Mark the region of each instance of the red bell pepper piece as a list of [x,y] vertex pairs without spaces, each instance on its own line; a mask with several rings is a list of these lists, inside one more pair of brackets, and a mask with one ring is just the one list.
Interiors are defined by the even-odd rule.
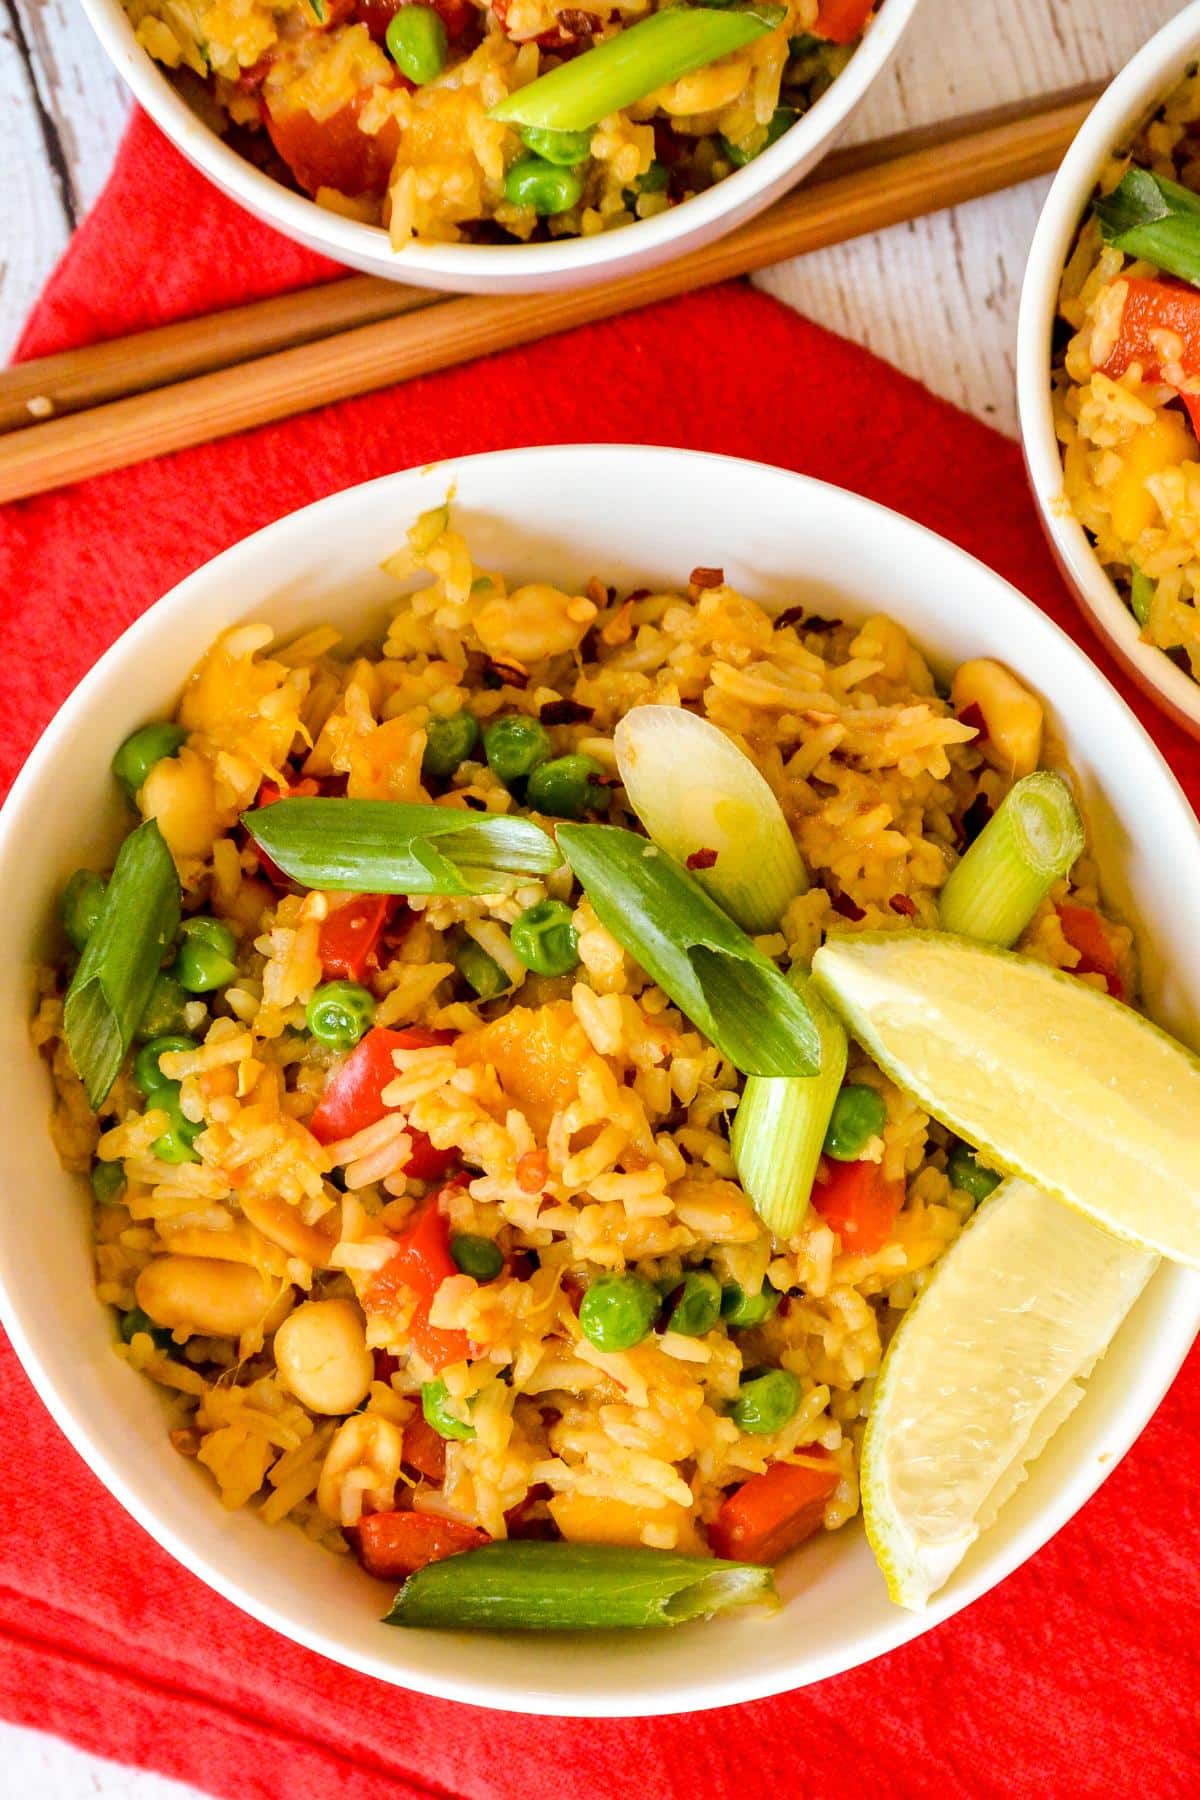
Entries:
[[[305,108],[273,116],[268,106],[263,119],[275,149],[290,170],[299,187],[314,195],[323,186],[351,196],[383,194],[387,187],[400,142],[399,126],[389,117],[375,134],[360,130],[359,117],[374,90],[364,87],[329,117],[319,120]],[[414,84],[395,69],[390,85],[397,85],[412,91]]]
[[366,1313],[393,1311],[401,1297],[416,1299],[407,1331],[412,1344],[435,1372],[469,1357],[469,1341],[465,1331],[436,1327],[429,1322],[430,1308],[443,1281],[459,1273],[449,1250],[449,1226],[436,1194],[423,1205],[413,1224],[398,1240],[395,1253],[373,1278],[361,1296]]
[[309,1129],[322,1145],[351,1136],[382,1118],[388,1110],[382,1099],[383,1091],[397,1076],[392,1056],[395,1050],[425,1048],[453,1041],[455,1033],[414,1028],[403,1030],[375,1027],[368,1031],[330,1078],[323,1095],[309,1122]]
[[446,1457],[446,1440],[419,1414],[403,1426],[402,1464],[437,1485],[444,1480]]
[[819,0],[818,16],[812,28],[813,35],[839,45],[851,44],[860,37],[877,0]]
[[1114,949],[1103,920],[1092,908],[1063,904],[1057,909],[1064,936],[1069,944],[1079,952],[1080,958],[1072,974],[1099,974],[1104,977],[1109,994],[1120,1001],[1126,1000],[1126,991]]
[[1165,330],[1180,341],[1179,361],[1186,375],[1200,375],[1200,290],[1161,279],[1132,277],[1124,278],[1127,290],[1118,337],[1101,371],[1117,380],[1134,360],[1140,364],[1147,379],[1160,379],[1160,351],[1154,335]]
[[[833,1463],[820,1469],[779,1461],[731,1492],[708,1531],[711,1548],[718,1557],[771,1565],[822,1527],[825,1506],[840,1477]],[[826,1452],[813,1445],[802,1453],[826,1461]]]
[[360,895],[352,898],[329,913],[320,926],[318,952],[326,977],[360,981],[368,964],[377,961],[376,951],[379,940],[400,901],[392,895]]
[[369,1574],[394,1581],[404,1578],[426,1565],[492,1542],[487,1532],[457,1520],[412,1511],[373,1513],[361,1519],[358,1529],[358,1544],[362,1564]]
[[869,1161],[836,1162],[826,1159],[812,1191],[812,1206],[840,1237],[843,1252],[870,1255],[883,1246],[890,1237],[905,1194],[904,1182],[885,1179],[880,1164]]

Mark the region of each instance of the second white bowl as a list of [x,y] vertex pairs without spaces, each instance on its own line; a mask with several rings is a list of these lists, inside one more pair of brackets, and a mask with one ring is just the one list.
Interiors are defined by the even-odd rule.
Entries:
[[808,173],[831,146],[872,81],[891,56],[919,0],[886,0],[845,70],[813,106],[776,144],[709,190],[653,218],[596,236],[528,245],[413,244],[395,253],[384,229],[335,215],[263,173],[229,147],[189,106],[161,68],[137,42],[120,0],[81,0],[106,53],[143,107],[174,145],[226,195],[281,233],[344,265],[396,281],[456,292],[547,291],[581,286],[647,269],[712,241],[754,216]]

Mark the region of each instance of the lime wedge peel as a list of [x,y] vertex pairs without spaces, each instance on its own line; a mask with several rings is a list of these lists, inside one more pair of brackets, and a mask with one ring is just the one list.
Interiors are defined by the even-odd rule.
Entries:
[[860,1481],[867,1534],[894,1602],[910,1610],[922,1610],[1023,1479],[1029,1465],[1084,1394],[1082,1383],[1100,1358],[1159,1261],[1151,1252],[1132,1248],[1023,1181],[1010,1179],[995,1190],[944,1257],[925,1291],[905,1316],[883,1360],[864,1441]]
[[1200,1268],[1200,1059],[1137,1012],[1071,975],[1020,955],[938,932],[842,933],[829,940],[814,957],[813,978],[856,1037],[892,1079],[1002,1170],[1025,1178],[1126,1241]]

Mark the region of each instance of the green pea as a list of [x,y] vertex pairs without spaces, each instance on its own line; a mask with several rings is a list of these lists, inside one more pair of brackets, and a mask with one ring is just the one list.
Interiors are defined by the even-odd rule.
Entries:
[[719,140],[724,155],[736,167],[741,168],[754,159],[777,141],[791,126],[798,116],[795,110],[789,107],[777,107],[768,124],[763,142],[753,149],[733,143],[721,134]]
[[554,977],[565,974],[578,964],[578,938],[572,923],[572,908],[561,900],[545,899],[526,909],[511,926],[510,936],[512,949],[525,967],[538,974]]
[[527,776],[550,755],[551,743],[547,732],[540,722],[521,714],[507,714],[493,720],[483,727],[482,736],[485,755],[490,768],[500,781],[508,785]]
[[572,167],[585,161],[590,154],[591,131],[562,131],[530,126],[520,128],[519,135],[526,148],[544,161],[553,165]]
[[823,1145],[824,1153],[838,1161],[853,1161],[859,1158],[870,1139],[880,1134],[886,1122],[887,1112],[885,1100],[875,1089],[864,1085],[848,1084],[841,1088],[835,1100]]
[[670,171],[665,163],[655,160],[650,165],[646,172],[637,179],[635,185],[639,193],[652,193],[665,191],[669,185]]
[[455,965],[479,998],[485,1001],[496,998],[512,986],[509,978],[491,956],[470,936],[464,935],[454,950]]
[[158,975],[135,1035],[140,1043],[165,1035],[182,1033],[186,1026],[185,1007],[189,1004],[191,997],[176,978],[164,970]]
[[729,1415],[743,1432],[755,1434],[768,1434],[781,1430],[796,1410],[801,1400],[801,1385],[797,1377],[785,1369],[771,1369],[742,1380],[737,1398],[729,1408]]
[[646,1336],[652,1326],[660,1308],[660,1296],[653,1284],[634,1274],[604,1276],[591,1283],[583,1297],[579,1314],[580,1324],[586,1337],[598,1350],[617,1353],[632,1348]]
[[151,1105],[166,1112],[170,1121],[167,1131],[154,1141],[151,1147],[153,1155],[165,1163],[180,1164],[200,1160],[193,1147],[195,1138],[205,1129],[203,1123],[191,1121],[182,1113],[179,1084],[171,1083],[150,1095]]
[[985,1200],[1001,1182],[1001,1175],[981,1165],[973,1152],[967,1145],[961,1143],[955,1146],[948,1159],[947,1174],[953,1187],[962,1190],[978,1202]]
[[537,156],[526,156],[513,164],[508,170],[504,184],[505,196],[513,205],[532,208],[539,216],[553,216],[567,211],[579,202],[583,191],[582,178],[575,169],[558,166]]
[[89,1175],[94,1196],[97,1202],[102,1205],[113,1204],[120,1200],[126,1190],[126,1179],[122,1161],[105,1162],[98,1159],[93,1162]]
[[398,10],[389,22],[386,33],[386,45],[389,53],[405,77],[418,86],[432,82],[445,68],[448,46],[446,27],[438,13],[428,6],[407,3]]
[[494,1241],[484,1236],[470,1233],[460,1233],[451,1236],[449,1244],[451,1257],[460,1271],[481,1282],[490,1282],[498,1276],[504,1265],[503,1253]]
[[319,1042],[338,1050],[348,1050],[358,1043],[373,1021],[376,1005],[374,997],[364,986],[351,981],[339,980],[324,984],[315,990],[306,1006],[306,1022],[311,1033]]
[[148,1097],[162,1090],[178,1086],[174,1080],[162,1073],[159,1060],[165,1053],[196,1050],[197,1044],[193,1038],[180,1034],[162,1036],[149,1041],[139,1051],[133,1064],[133,1077],[143,1094]]
[[236,976],[236,940],[231,930],[219,921],[210,917],[198,915],[183,920],[180,929],[183,940],[177,953],[172,973],[184,989],[193,994],[206,993],[228,985]]
[[685,1275],[683,1281],[667,1299],[666,1328],[673,1332],[690,1337],[701,1337],[711,1330],[720,1318],[722,1294],[720,1284],[712,1273],[706,1270],[692,1270]]
[[778,1291],[765,1282],[758,1293],[748,1293],[737,1283],[727,1284],[722,1290],[720,1315],[732,1329],[748,1329],[760,1325],[773,1315],[778,1307],[781,1297]]
[[426,745],[422,761],[422,774],[426,777],[445,780],[451,777],[476,747],[479,737],[478,723],[473,714],[465,708],[447,717],[431,716],[426,725]]
[[127,1344],[131,1343],[134,1336],[143,1333],[147,1334],[152,1338],[159,1349],[169,1351],[174,1348],[172,1334],[168,1329],[156,1325],[142,1309],[135,1308],[121,1314],[120,1329],[122,1340]]
[[475,1438],[476,1433],[474,1427],[458,1418],[451,1409],[448,1391],[444,1380],[440,1378],[423,1384],[421,1391],[422,1411],[426,1422],[445,1439],[468,1440]]
[[132,797],[141,788],[154,765],[165,758],[174,756],[187,739],[188,734],[182,727],[167,721],[159,721],[141,728],[124,740],[112,760],[112,771]]
[[590,810],[599,810],[607,804],[607,789],[602,785],[603,769],[595,759],[583,753],[573,753],[541,763],[530,776],[527,792],[527,802],[531,808],[560,818],[578,819]]
[[95,926],[103,904],[107,884],[97,873],[80,868],[71,876],[64,889],[60,901],[60,915],[65,933],[76,950],[82,952]]

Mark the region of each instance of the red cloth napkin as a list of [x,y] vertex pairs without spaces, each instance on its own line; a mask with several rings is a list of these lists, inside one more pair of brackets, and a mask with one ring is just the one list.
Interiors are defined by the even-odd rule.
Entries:
[[[5,1344],[0,1405],[7,1466],[0,1484],[0,1713],[241,1800],[337,1795],[346,1800],[548,1800],[626,1796],[631,1782],[656,1800],[810,1794],[824,1800],[884,1795],[1173,1796],[1200,1792],[1197,1523],[1200,1361],[1194,1356],[1133,1451],[1053,1544],[967,1612],[877,1663],[789,1696],[708,1714],[657,1721],[531,1721],[457,1706],[387,1687],[294,1647],[212,1595],[130,1521],[58,1435]],[[743,286],[733,284],[10,508],[0,519],[0,577],[10,613],[6,703],[0,723],[0,778],[9,779],[40,730],[98,653],[156,597],[229,543],[318,496],[393,469],[477,450],[560,440],[648,441],[729,452],[810,472],[897,507],[993,564],[1105,660],[1080,623],[1043,546],[1016,447],[883,364]],[[326,277],[335,271],[233,210],[138,117],[105,195],[74,241],[23,336],[27,357]],[[1129,694],[1192,793],[1200,798],[1200,749]]]

